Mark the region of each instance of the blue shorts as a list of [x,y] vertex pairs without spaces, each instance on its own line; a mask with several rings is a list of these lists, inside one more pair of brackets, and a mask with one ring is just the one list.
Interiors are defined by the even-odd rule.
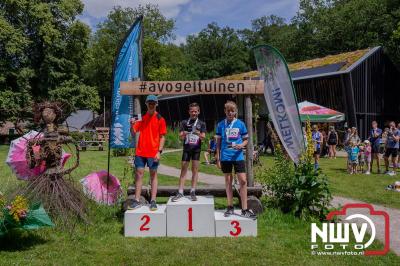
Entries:
[[145,168],[146,165],[146,163],[150,170],[157,170],[159,163],[158,161],[154,161],[154,158],[150,158],[138,156],[135,156],[134,164],[135,168]]

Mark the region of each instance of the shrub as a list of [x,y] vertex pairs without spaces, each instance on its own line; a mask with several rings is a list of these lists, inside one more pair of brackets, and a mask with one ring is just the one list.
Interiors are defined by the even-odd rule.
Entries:
[[167,148],[175,149],[180,148],[182,147],[182,143],[180,139],[179,138],[179,128],[172,129],[168,127],[166,136],[165,137],[165,143],[164,147]]
[[297,217],[305,219],[313,217],[324,219],[329,210],[329,203],[331,199],[331,195],[326,176],[319,170],[314,170],[313,159],[313,145],[311,139],[311,132],[309,123],[307,123],[307,149],[303,154],[297,166],[294,166],[290,159],[285,155],[279,145],[276,148],[275,164],[271,168],[261,167],[256,170],[256,179],[262,184],[267,197],[266,203],[270,206],[281,209],[285,213],[291,212]]

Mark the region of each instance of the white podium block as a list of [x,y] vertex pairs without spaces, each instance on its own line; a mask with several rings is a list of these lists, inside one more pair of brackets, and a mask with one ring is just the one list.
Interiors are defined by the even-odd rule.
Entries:
[[[248,218],[241,217],[237,215],[232,215],[228,217],[224,217],[224,211],[215,211],[215,228],[217,237],[226,236],[230,237],[251,236],[257,236],[257,220],[253,220]],[[235,214],[240,214],[241,210],[235,210]]]
[[124,233],[125,237],[157,237],[166,236],[166,205],[158,205],[158,211],[150,211],[149,206],[143,206],[137,209],[133,210],[126,210],[124,217]]
[[177,202],[172,202],[170,198],[167,204],[167,236],[178,237],[215,237],[214,206],[214,200],[212,196],[197,196],[198,201],[192,201],[186,197]]

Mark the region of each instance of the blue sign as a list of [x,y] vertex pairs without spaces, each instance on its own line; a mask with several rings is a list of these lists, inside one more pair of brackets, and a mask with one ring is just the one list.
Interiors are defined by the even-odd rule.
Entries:
[[123,44],[119,50],[117,59],[114,68],[113,79],[112,109],[110,139],[110,148],[132,148],[135,144],[130,132],[130,123],[129,121],[133,113],[133,100],[132,96],[124,95],[120,95],[120,81],[131,81],[139,77],[140,73],[139,50],[141,47],[140,40],[141,42],[141,35],[142,19],[138,18],[134,23],[125,39]]

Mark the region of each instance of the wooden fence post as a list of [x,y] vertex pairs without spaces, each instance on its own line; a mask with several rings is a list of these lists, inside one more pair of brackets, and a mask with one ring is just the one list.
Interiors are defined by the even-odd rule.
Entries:
[[253,144],[253,133],[252,112],[252,105],[251,96],[249,95],[245,95],[245,108],[244,113],[246,126],[248,131],[248,144],[246,148],[246,171],[248,184],[249,188],[254,186],[253,163],[253,153],[254,149]]

